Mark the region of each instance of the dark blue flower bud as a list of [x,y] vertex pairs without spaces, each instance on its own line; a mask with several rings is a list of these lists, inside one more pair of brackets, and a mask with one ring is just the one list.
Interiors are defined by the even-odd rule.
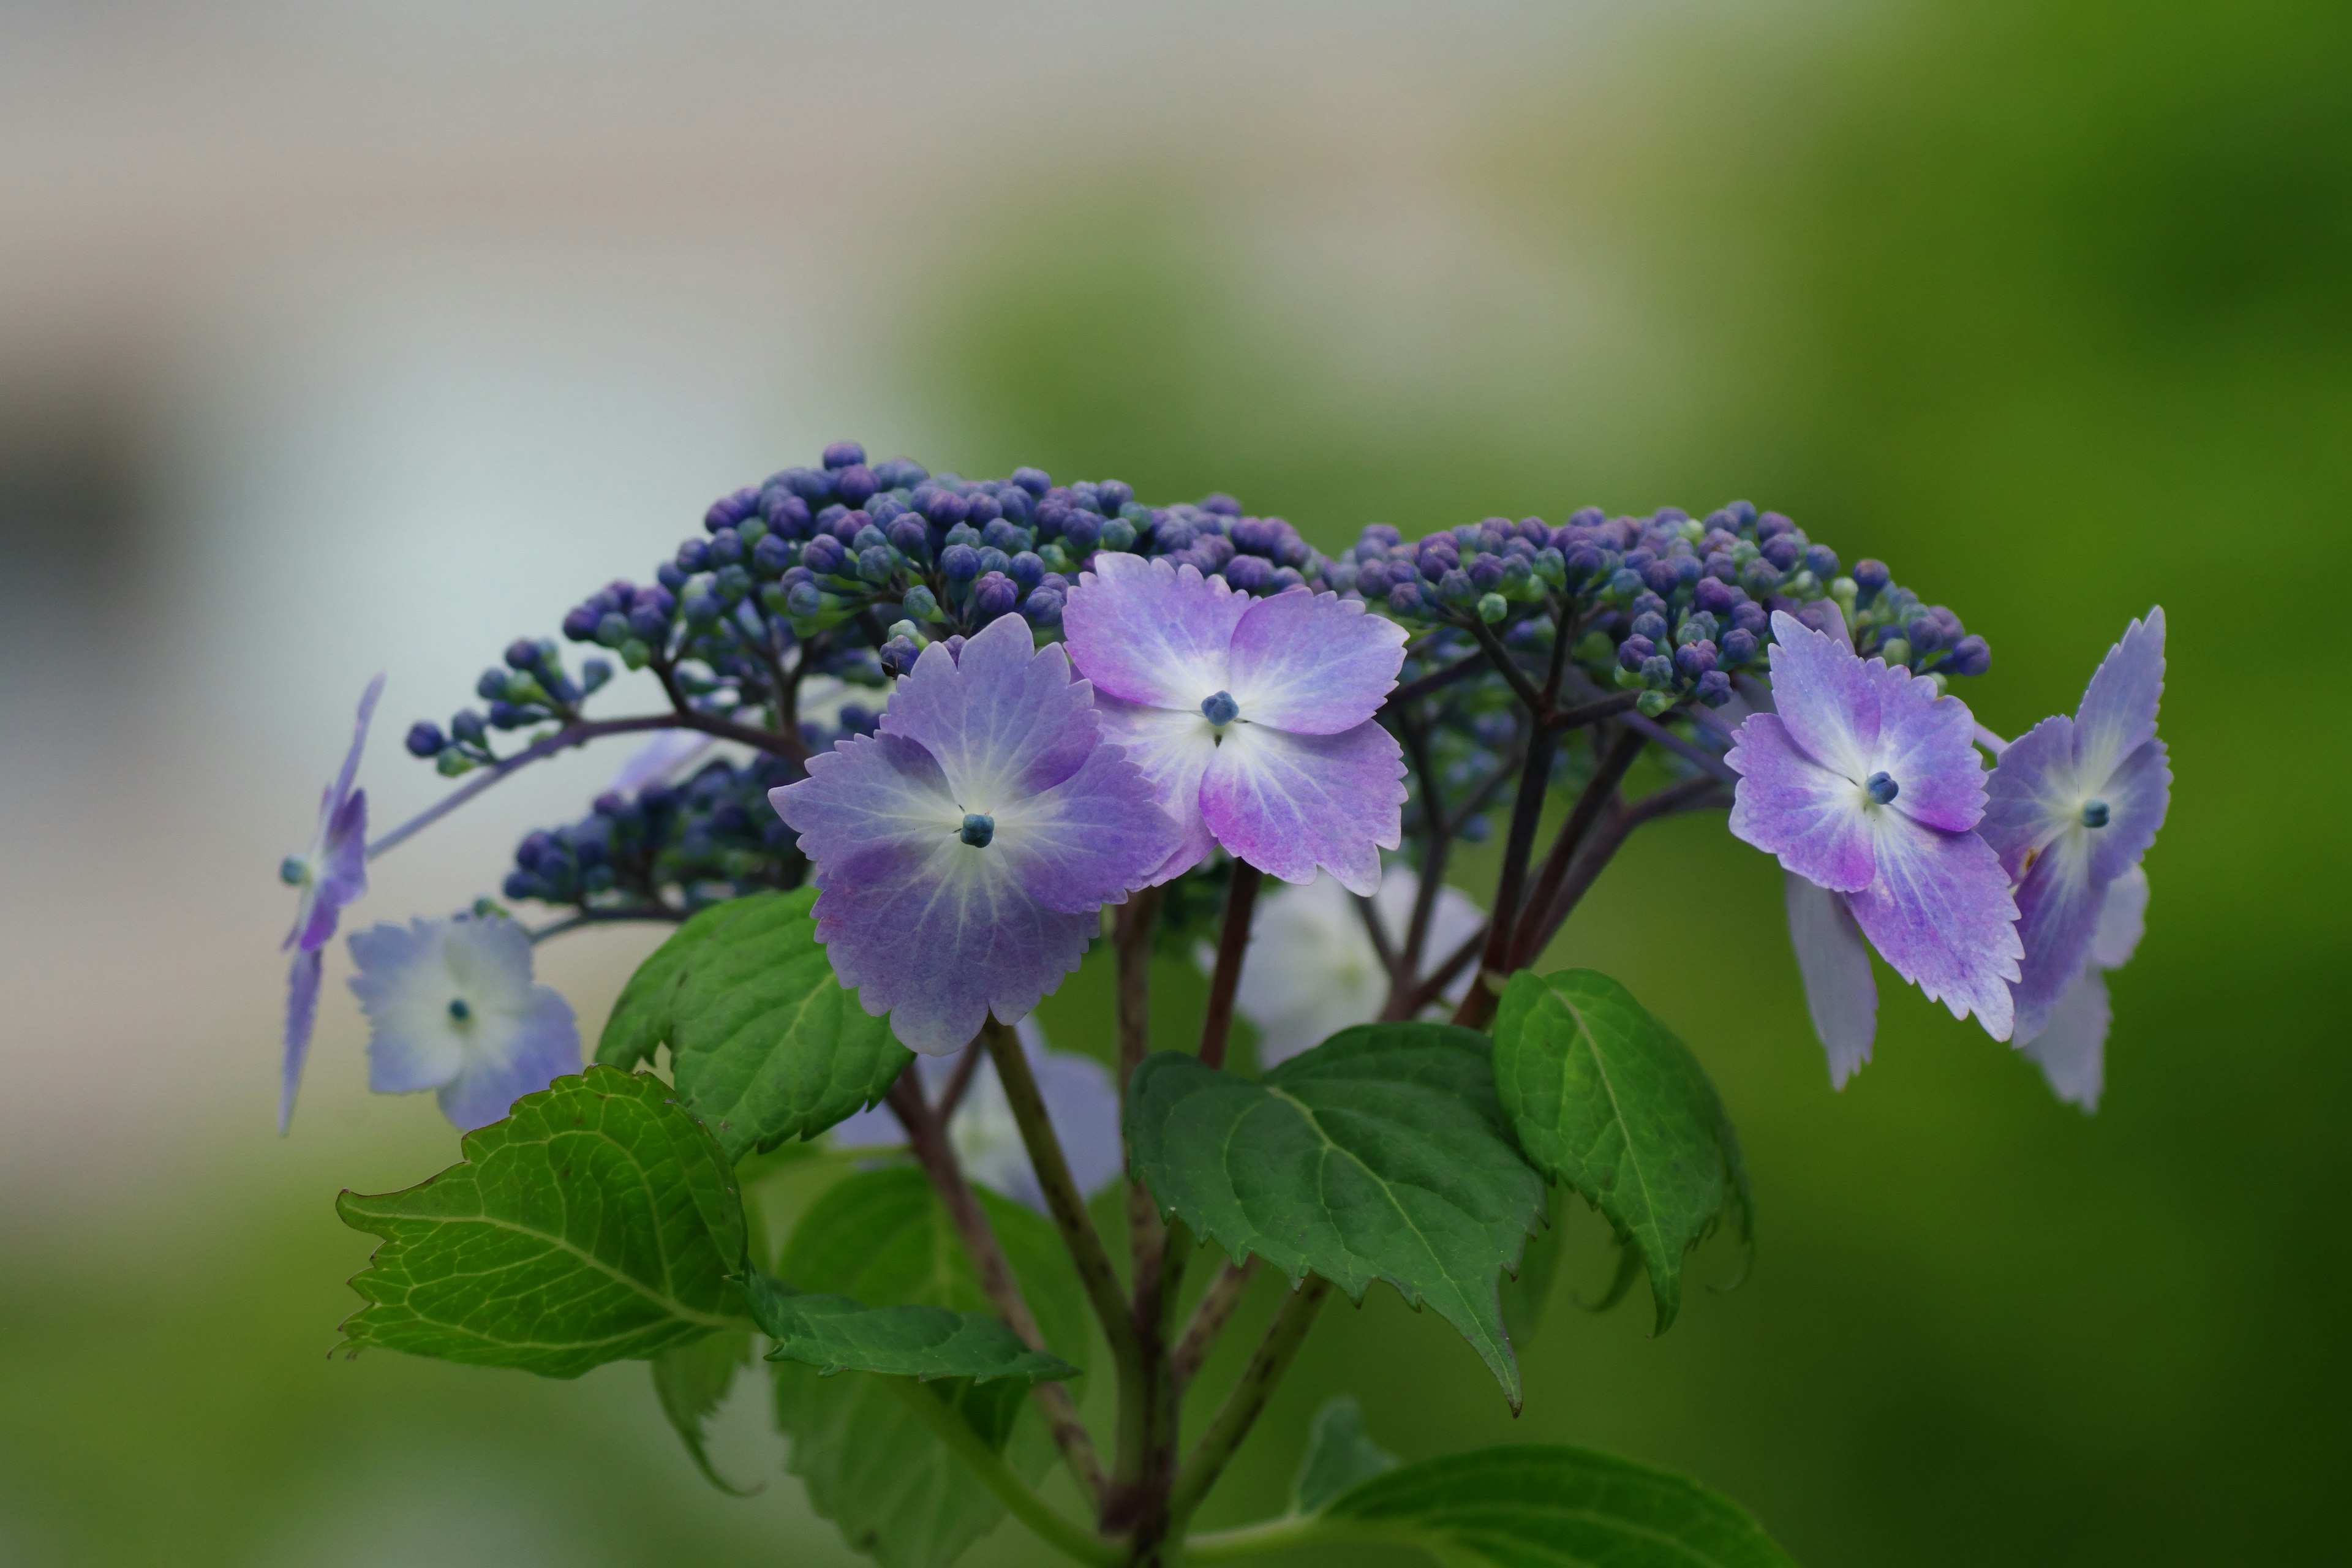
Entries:
[[976,613],[983,622],[990,621],[1013,610],[1019,597],[1018,586],[1001,572],[991,572],[982,575],[976,584],[973,592],[973,605]]
[[1132,522],[1121,518],[1110,520],[1102,525],[1098,538],[1100,546],[1117,552],[1130,551],[1137,542],[1137,531]]
[[835,475],[836,492],[845,503],[854,508],[862,507],[883,488],[874,473],[860,461],[843,468]]
[[859,526],[848,542],[851,553],[859,554],[869,549],[887,547],[888,538],[881,529],[869,523]]
[[1004,571],[1025,590],[1036,587],[1045,575],[1045,563],[1035,552],[1024,550],[1013,555]]
[[1275,571],[1271,563],[1262,557],[1254,555],[1237,555],[1223,568],[1225,579],[1235,589],[1247,593],[1262,593],[1272,585]]
[[1740,595],[1738,590],[1712,576],[1700,580],[1695,586],[1694,604],[1700,610],[1717,615],[1727,614],[1739,600]]
[[1696,690],[1696,699],[1709,708],[1719,708],[1726,704],[1733,694],[1729,676],[1719,670],[1711,670],[1698,676]]
[[1759,516],[1756,524],[1756,535],[1759,542],[1787,534],[1794,531],[1795,525],[1790,518],[1778,512],[1767,511]]
[[526,873],[519,870],[509,874],[503,879],[502,890],[504,897],[510,900],[520,901],[537,898],[538,885],[535,879]]
[[1388,603],[1392,612],[1402,616],[1419,617],[1426,613],[1423,586],[1417,580],[1393,583],[1389,591]]
[[648,605],[633,610],[628,616],[628,629],[637,639],[650,645],[657,645],[665,639],[669,626],[669,615],[656,606]]
[[977,552],[981,574],[985,574],[992,572],[1005,573],[1010,564],[1010,556],[1003,551],[992,546],[983,546]]
[[1471,583],[1482,593],[1489,592],[1500,585],[1505,574],[1505,564],[1501,558],[1491,553],[1479,555],[1468,568]]
[[929,557],[929,531],[921,518],[909,514],[896,518],[887,529],[887,542],[909,559],[919,563]]
[[603,646],[616,648],[628,639],[630,633],[629,624],[626,617],[618,611],[605,613],[600,617],[594,640]]
[[998,519],[987,521],[981,531],[981,543],[1009,554],[1024,546],[1020,537],[1023,531],[1015,525]]
[[1049,476],[1043,470],[1029,467],[1015,468],[1011,476],[1011,482],[1034,498],[1043,498],[1051,487]]
[[1928,613],[1912,617],[1906,628],[1906,636],[1915,654],[1922,655],[1933,652],[1945,646],[1944,628],[1936,617]]
[[731,529],[723,529],[713,534],[708,545],[707,559],[710,567],[714,568],[739,563],[744,557],[745,550],[739,533]]
[[1985,674],[1990,667],[1990,649],[1986,639],[1977,635],[1969,635],[1959,639],[1939,669],[1953,676],[1976,676]]
[[[705,626],[719,619],[724,613],[725,606],[716,595],[709,592],[697,591],[688,593],[683,601],[683,611],[689,625]],[[623,627],[625,642],[626,627],[624,621]]]
[[1646,611],[1633,617],[1631,629],[1633,635],[1654,641],[1665,637],[1667,634],[1667,624],[1664,616],[1656,611]]
[[576,642],[585,642],[593,638],[601,614],[590,605],[580,605],[567,613],[562,624],[562,628],[566,637]]
[[720,569],[714,574],[714,588],[721,599],[730,605],[740,601],[750,592],[753,584],[749,572],[740,565],[730,565]]
[[824,466],[830,470],[839,470],[865,463],[866,453],[862,445],[854,441],[837,441],[827,446],[821,456]]
[[795,538],[805,537],[812,524],[812,512],[806,500],[786,489],[775,487],[762,491],[761,514],[772,530]]
[[1826,582],[1837,574],[1840,563],[1839,558],[1834,551],[1825,545],[1814,544],[1806,549],[1803,559],[1807,569],[1814,573],[1816,576]]
[[681,570],[690,574],[707,570],[709,566],[709,545],[704,540],[689,539],[680,545],[675,556],[675,564]]
[[1061,591],[1051,587],[1039,587],[1030,593],[1021,605],[1023,612],[1036,626],[1046,627],[1060,625],[1065,605],[1065,595]]
[[794,563],[795,552],[793,544],[780,535],[771,534],[761,539],[753,548],[751,561],[753,568],[762,575],[772,577],[780,574]]
[[1664,595],[1674,592],[1680,581],[1677,562],[1670,558],[1653,561],[1642,568],[1640,574],[1643,582],[1651,591]]
[[815,616],[822,610],[822,595],[817,585],[812,581],[804,581],[792,585],[786,592],[787,613],[796,618],[808,618]]
[[420,721],[412,725],[404,739],[405,749],[413,755],[421,758],[436,756],[446,748],[448,742],[438,725],[429,721]]
[[499,700],[489,704],[488,721],[492,728],[506,731],[520,728],[532,721],[533,715],[521,705]]
[[528,671],[535,669],[541,658],[541,651],[536,640],[528,638],[519,638],[509,643],[503,655],[506,664],[514,670]]
[[1099,507],[1106,515],[1116,515],[1135,498],[1130,486],[1115,479],[1097,482],[1096,491]]
[[1458,567],[1445,572],[1439,580],[1436,595],[1440,603],[1450,606],[1465,607],[1474,605],[1481,595],[1467,573]]
[[917,490],[911,499],[915,509],[922,513],[931,521],[947,528],[964,522],[969,515],[969,506],[963,497],[952,491],[936,488]]
[[841,570],[846,553],[842,542],[829,535],[821,533],[811,539],[803,548],[802,563],[816,575],[834,575]]
[[1633,635],[1629,637],[1619,646],[1618,661],[1621,667],[1628,671],[1638,672],[1643,668],[1645,661],[1656,652],[1654,641],[1646,636]]
[[1612,575],[1608,584],[1608,591],[1622,597],[1629,597],[1643,592],[1645,583],[1641,573],[1630,567],[1621,567]]
[[879,584],[887,581],[897,568],[892,554],[887,545],[874,545],[858,553],[856,571],[858,577],[870,584]]
[[1717,661],[1717,647],[1712,641],[1703,639],[1681,645],[1674,654],[1675,666],[1683,674],[1695,678],[1715,668]]
[[1731,625],[1760,641],[1768,630],[1769,622],[1769,613],[1763,605],[1751,602],[1746,602],[1734,606],[1729,616]]
[[1394,583],[1386,563],[1375,561],[1364,563],[1359,570],[1355,581],[1355,588],[1368,601],[1384,598]]
[[950,583],[959,584],[969,582],[979,575],[982,570],[979,552],[968,544],[958,542],[948,545],[940,557],[941,569]]
[[478,710],[465,710],[453,716],[450,728],[453,738],[457,742],[471,745],[479,745],[486,739],[486,721]]
[[1763,542],[1760,552],[1763,559],[1778,571],[1785,573],[1794,568],[1802,557],[1803,551],[1794,539],[1784,533],[1770,537]]
[[704,521],[707,531],[715,532],[721,529],[733,527],[744,519],[755,513],[759,503],[759,490],[748,488],[737,491],[713,503],[707,510]]
[[1718,646],[1718,661],[1721,665],[1735,667],[1744,664],[1755,657],[1759,646],[1757,637],[1752,632],[1736,626],[1724,634]]
[[1654,654],[1643,660],[1640,673],[1644,684],[1654,689],[1663,689],[1671,686],[1674,679],[1674,662],[1664,654]]
[[662,586],[675,593],[682,590],[689,575],[673,562],[666,562],[656,568],[656,581]]
[[973,526],[984,529],[988,523],[997,521],[1003,517],[1002,505],[994,496],[983,492],[966,496],[967,519]]
[[912,638],[900,636],[889,638],[877,652],[885,674],[896,676],[910,672],[919,656],[919,651]]
[[919,623],[930,620],[939,612],[936,597],[929,587],[919,584],[910,588],[902,599],[902,614],[907,618]]
[[903,457],[873,465],[873,471],[881,484],[889,489],[912,489],[929,478],[928,471],[919,463]]

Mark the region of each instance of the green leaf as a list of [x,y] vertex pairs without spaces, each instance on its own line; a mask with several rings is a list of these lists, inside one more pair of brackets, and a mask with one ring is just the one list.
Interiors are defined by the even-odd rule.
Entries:
[[695,916],[642,965],[623,993],[599,1047],[599,1059],[620,1064],[649,1059],[656,1044],[667,1044],[680,1101],[707,1123],[732,1159],[817,1133],[879,1100],[911,1057],[838,981],[814,933],[813,887],[730,900]]
[[367,1304],[342,1325],[349,1342],[569,1378],[611,1360],[651,1357],[713,1330],[740,1324],[742,1307],[729,1277],[743,1268],[746,1228],[730,1160],[658,1079],[596,1065],[517,1101],[508,1119],[465,1135],[464,1162],[408,1190],[374,1197],[344,1192],[337,1208],[345,1224],[384,1238],[367,1268],[351,1282]]
[[1353,1396],[1340,1395],[1327,1402],[1315,1416],[1294,1487],[1292,1505],[1294,1512],[1312,1513],[1357,1485],[1398,1466],[1398,1458],[1372,1442],[1366,1432],[1360,1409]]
[[[792,1441],[787,1468],[803,1481],[815,1511],[834,1521],[852,1547],[876,1556],[887,1568],[942,1568],[1003,1518],[1003,1506],[909,1409],[891,1384],[873,1376],[824,1376],[813,1365],[772,1363],[778,1425]],[[830,1187],[799,1221],[779,1260],[778,1273],[797,1287],[868,1300],[926,1305],[961,1312],[986,1310],[987,1301],[946,1213],[919,1172],[904,1166],[860,1173]],[[1087,1365],[1089,1319],[1076,1273],[1051,1223],[1033,1211],[983,1191],[978,1194],[1051,1349],[1081,1372]],[[1039,1481],[1059,1457],[1021,1381],[942,1378],[920,1386],[949,1404],[1028,1482]]]
[[1528,1242],[1520,1258],[1517,1272],[1502,1279],[1499,1289],[1501,1311],[1514,1347],[1522,1351],[1529,1344],[1541,1321],[1557,1273],[1562,1249],[1563,1215],[1554,1213],[1548,1224]]
[[1594,1452],[1568,1447],[1517,1446],[1486,1449],[1404,1465],[1360,1484],[1333,1500],[1301,1537],[1370,1538],[1419,1544],[1453,1568],[1794,1568],[1790,1560],[1739,1506],[1681,1477]]
[[1521,1405],[1520,1373],[1498,1309],[1497,1277],[1517,1262],[1527,1236],[1543,1222],[1544,1184],[1514,1148],[1500,1115],[1486,1037],[1454,1026],[1395,1023],[1350,1027],[1250,1083],[1179,1053],[1153,1054],[1137,1069],[1127,1102],[1127,1125],[1135,1168],[1162,1206],[1239,1260],[1255,1252],[1297,1281],[1310,1270],[1360,1300],[1374,1279],[1389,1280],[1416,1307],[1425,1301],[1465,1336],[1500,1381],[1514,1411]]
[[929,1380],[965,1376],[983,1383],[1009,1377],[1027,1384],[1076,1377],[1076,1369],[1052,1354],[1030,1349],[1004,1324],[985,1311],[959,1311],[922,1303],[869,1307],[844,1295],[801,1294],[755,1271],[745,1284],[745,1293],[761,1330],[775,1342],[767,1359],[795,1362],[815,1367],[828,1375],[847,1370]]
[[657,1399],[664,1413],[677,1432],[696,1467],[712,1486],[733,1496],[750,1496],[750,1491],[731,1484],[718,1474],[708,1455],[705,1424],[731,1389],[738,1370],[750,1362],[751,1333],[747,1327],[717,1330],[696,1341],[663,1352],[652,1359],[651,1369]]
[[1526,1154],[1546,1175],[1569,1184],[1602,1214],[1638,1254],[1651,1279],[1659,1332],[1669,1327],[1678,1310],[1683,1258],[1728,1213],[1744,1242],[1752,1240],[1752,1204],[1738,1142],[1713,1087],[1689,1048],[1615,981],[1592,971],[1570,970],[1541,977],[1522,970],[1509,980],[1496,1022],[1494,1069],[1501,1100]]

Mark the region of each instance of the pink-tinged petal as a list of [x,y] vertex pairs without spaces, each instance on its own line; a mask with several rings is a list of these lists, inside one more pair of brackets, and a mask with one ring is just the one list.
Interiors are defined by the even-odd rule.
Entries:
[[1974,720],[1967,706],[1956,697],[1937,696],[1935,682],[1873,659],[1864,666],[1880,701],[1877,744],[1869,758],[1870,773],[1886,772],[1899,788],[1891,808],[1929,826],[1952,832],[1975,828],[1986,810],[1986,772],[1973,744]]
[[1785,613],[1775,612],[1771,622],[1775,641],[1769,651],[1775,710],[1797,745],[1822,764],[1861,784],[1871,771],[1868,763],[1877,745],[1880,702],[1864,661],[1829,637],[1812,630]]
[[950,1054],[969,1043],[992,1008],[1000,1019],[1017,1020],[1077,967],[1100,922],[1097,912],[1066,913],[1040,907],[1021,881],[1010,858],[945,837],[928,854],[909,847],[862,856],[852,868],[817,863],[816,933],[842,983],[856,989],[868,1014],[889,1014],[892,1034],[913,1049],[930,1055]]
[[807,778],[770,791],[771,805],[801,837],[801,851],[820,867],[849,868],[866,855],[909,852],[919,858],[935,846],[956,838],[964,813],[950,793],[946,774],[927,751],[908,738],[885,732],[869,737],[847,737],[809,761]]
[[1858,783],[1823,767],[1794,743],[1780,716],[1759,713],[1745,720],[1725,761],[1739,775],[1727,826],[1735,837],[1778,858],[1784,868],[1822,887],[1849,891],[1868,887],[1875,873],[1874,841],[1868,819],[1873,812]]
[[281,1135],[287,1131],[314,1029],[323,964],[322,953],[314,948],[298,952],[291,962],[284,1030],[284,1055],[281,1071],[281,1100],[278,1127]]
[[1219,579],[1204,579],[1196,568],[1119,552],[1101,552],[1071,590],[1065,605],[1063,625],[1071,657],[1078,670],[1101,691],[1136,703],[1195,710],[1205,698],[1230,687],[1229,651],[1234,630],[1254,602]]
[[899,679],[879,723],[882,733],[902,735],[919,743],[945,772],[950,792],[967,811],[992,813],[1012,800],[1055,785],[1075,772],[1097,742],[1091,689],[1071,678],[1066,653],[1057,645],[1036,648],[1026,619],[1003,616],[964,644],[959,656],[951,657],[943,643],[927,646],[911,672]]
[[1877,998],[1866,945],[1842,897],[1794,874],[1787,874],[1784,892],[1791,941],[1805,989],[1809,1013],[1817,1036],[1825,1049],[1833,1088],[1839,1089],[1870,1058],[1874,1034]]
[[2161,740],[2150,739],[2131,752],[2106,780],[2097,795],[2108,807],[2108,821],[2101,829],[2088,829],[2093,854],[2092,876],[2104,885],[2137,863],[2149,848],[2168,813],[2170,780],[2167,750]]
[[1393,687],[1403,658],[1406,630],[1393,621],[1366,614],[1362,602],[1297,588],[1250,603],[1232,637],[1228,691],[1249,721],[1302,734],[1337,734],[1372,719]]
[[2017,979],[2021,951],[2016,922],[2019,915],[1997,857],[1976,833],[1943,833],[1891,812],[1874,816],[1878,876],[1867,889],[1846,895],[1847,906],[1875,949],[1905,980],[1917,985],[1929,999],[1943,1001],[1957,1018],[1974,1014],[1994,1039],[2009,1039],[2013,1020],[2010,984]]
[[1201,803],[1202,783],[1217,747],[1214,730],[1200,712],[1133,704],[1097,692],[1096,701],[1104,742],[1118,746],[1150,785],[1157,804],[1177,826],[1175,846],[1144,885],[1158,885],[1195,868],[1213,851],[1215,841],[1203,816]]
[[485,1052],[469,1060],[459,1074],[440,1088],[437,1099],[444,1114],[461,1131],[468,1131],[503,1119],[520,1097],[546,1089],[555,1077],[581,1070],[582,1043],[572,1010],[562,994],[547,985],[533,986],[522,1015],[494,1054]]
[[2129,962],[2144,934],[2150,887],[2143,866],[2134,865],[2108,884],[2092,941],[2090,952],[2092,964],[2104,969],[2118,969]]
[[2074,720],[2062,715],[2045,719],[2004,749],[1988,784],[1986,810],[1978,830],[1998,853],[2011,881],[2021,879],[2031,858],[2080,821],[2080,792],[2075,780]]
[[2020,1047],[2024,1055],[2038,1063],[2057,1097],[2087,1111],[2095,1111],[2104,1084],[2104,1044],[2111,1025],[2111,1005],[2104,979],[2096,969],[2086,970],[2053,1007],[2041,1033]]
[[2123,763],[2126,758],[2153,738],[2163,682],[2165,617],[2158,606],[2143,622],[2135,620],[2093,675],[2076,715],[2077,753],[2085,783],[2095,787]]
[[1048,910],[1070,913],[1091,912],[1105,904],[1122,902],[1129,890],[1145,885],[1179,846],[1181,836],[1173,819],[1154,804],[1154,787],[1115,744],[1097,747],[1073,775],[1053,788],[998,810],[992,847],[1008,859],[1017,879],[1037,903]]
[[1351,891],[1369,898],[1381,880],[1379,850],[1401,844],[1401,813],[1406,795],[1402,752],[1395,738],[1372,721],[1336,736],[1297,735],[1245,721],[1230,726],[1210,762],[1201,791],[1202,810],[1211,832],[1228,852],[1287,882],[1310,883],[1321,868]]
[[2033,861],[2016,894],[2024,958],[2015,990],[2015,1016],[2019,1037],[2029,1038],[2042,1031],[2050,1012],[2085,966],[2105,894],[2105,884],[2095,877],[2088,831],[2078,826],[2063,835]]

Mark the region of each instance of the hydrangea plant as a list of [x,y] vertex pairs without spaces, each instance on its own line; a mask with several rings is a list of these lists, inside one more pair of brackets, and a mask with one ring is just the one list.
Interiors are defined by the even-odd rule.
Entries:
[[[1473,521],[1412,542],[1377,523],[1336,558],[1227,497],[1148,506],[1119,481],[970,480],[844,444],[720,500],[649,583],[613,581],[563,617],[565,639],[517,639],[447,723],[417,721],[405,748],[458,783],[427,812],[369,842],[356,773],[376,685],[308,853],[284,867],[301,894],[286,1030],[285,1108],[292,1108],[328,941],[379,856],[536,760],[624,736],[638,743],[586,816],[524,837],[497,900],[351,936],[376,1089],[433,1089],[463,1133],[461,1162],[403,1193],[341,1197],[342,1218],[379,1238],[345,1342],[565,1378],[620,1358],[649,1361],[659,1402],[704,1473],[703,1421],[758,1355],[812,1505],[887,1568],[940,1568],[1010,1513],[1062,1554],[1097,1567],[1239,1557],[1319,1541],[1402,1542],[1452,1563],[1772,1564],[1789,1561],[1748,1512],[1691,1481],[1581,1448],[1521,1445],[1401,1464],[1341,1399],[1316,1419],[1287,1512],[1249,1527],[1202,1533],[1192,1523],[1331,1297],[1389,1287],[1465,1337],[1515,1411],[1525,1396],[1515,1343],[1549,1270],[1538,1257],[1562,1187],[1605,1217],[1622,1248],[1612,1300],[1646,1275],[1660,1331],[1678,1315],[1685,1255],[1718,1228],[1748,1238],[1750,1187],[1730,1119],[1695,1054],[1623,984],[1593,971],[1542,967],[1555,937],[1631,834],[1663,817],[1727,810],[1729,833],[1782,866],[1797,964],[1835,1086],[1869,1058],[1878,1004],[1870,957],[2035,1059],[2063,1098],[2095,1105],[2111,1010],[2106,978],[2137,943],[2170,776],[2155,726],[2163,673],[2161,611],[2131,625],[2081,704],[2008,745],[1976,722],[1957,689],[1990,663],[1956,616],[1755,507]],[[535,943],[609,921],[676,928],[627,981],[585,1068],[571,1007],[530,972]],[[1281,1306],[1213,1416],[1187,1431],[1181,1403],[1258,1273],[1279,1276]],[[1108,968],[1118,1003],[1107,1038],[1048,1051],[1030,1014],[1088,961]],[[1198,1037],[1153,1037],[1151,958],[1198,952],[1210,979]],[[781,1238],[755,1216],[786,1155],[829,1144],[839,1173]],[[1456,846],[1498,838],[1498,875],[1474,897],[1447,884]],[[640,712],[590,712],[620,669],[649,675],[659,698]],[[1089,1421],[1073,1387],[1107,1366],[1111,1408]],[[1265,1031],[1256,1061],[1230,1050],[1237,1010]],[[1078,1512],[1038,1489],[1063,1468]]]

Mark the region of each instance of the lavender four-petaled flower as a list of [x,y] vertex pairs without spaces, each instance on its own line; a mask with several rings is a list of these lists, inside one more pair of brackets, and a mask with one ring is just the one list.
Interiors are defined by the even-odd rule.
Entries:
[[2138,864],[2166,817],[2170,779],[2165,745],[2155,734],[2163,681],[2165,619],[2160,606],[2130,626],[2095,670],[2075,715],[2049,717],[2003,750],[1993,774],[1982,832],[2014,882],[2024,952],[2021,975],[2014,987],[2017,1038],[2028,1043],[2045,1032],[2058,1005],[2087,973],[2110,889]]
[[898,682],[876,735],[848,738],[810,761],[808,779],[772,791],[770,799],[815,867],[817,933],[840,980],[909,1047],[931,1055],[953,1053],[971,1040],[988,1014],[1015,1023],[1076,968],[1098,928],[1100,906],[1120,902],[1168,859],[1178,835],[1140,770],[1102,735],[1090,685],[1074,678],[1061,647],[1034,647],[1027,621],[1005,616],[963,643],[959,655],[933,643]]
[[360,701],[352,741],[336,779],[325,789],[312,842],[305,854],[286,857],[280,867],[280,879],[299,890],[296,919],[280,950],[293,950],[284,1026],[279,1131],[288,1126],[314,1028],[323,963],[323,948],[335,933],[341,910],[366,891],[366,795],[355,786],[356,773],[384,679],[380,673],[366,688]]
[[516,921],[501,916],[458,917],[376,926],[347,939],[358,972],[349,983],[370,1020],[370,1089],[382,1094],[436,1089],[441,1109],[460,1130],[468,1131],[503,1118],[517,1098],[546,1088],[555,1077],[581,1068],[581,1042],[572,1009],[558,991],[533,982],[531,942]]
[[1365,614],[1362,603],[1297,588],[1256,599],[1188,565],[1106,552],[1070,592],[1063,616],[1073,663],[1096,686],[1107,736],[1129,750],[1181,828],[1181,839],[1149,879],[1164,882],[1201,863],[1215,846],[1289,883],[1311,883],[1320,867],[1352,891],[1369,897],[1381,882],[1379,850],[1400,846],[1404,770],[1399,743],[1374,719],[1400,671],[1406,632],[1393,622]]
[[1985,773],[1972,745],[1974,718],[1958,699],[1937,696],[1935,682],[1858,656],[1836,639],[1776,613],[1770,662],[1775,712],[1752,714],[1741,724],[1726,762],[1740,775],[1728,824],[1735,836],[1773,855],[1809,889],[1790,884],[1790,915],[1814,1016],[1839,1083],[1868,1057],[1875,1005],[1866,958],[1852,935],[1856,927],[1898,973],[1961,1017],[1973,1012],[1995,1039],[2009,1038],[2011,1024],[2010,984],[2019,976],[2018,913],[1997,855],[1974,830],[1985,812]]

